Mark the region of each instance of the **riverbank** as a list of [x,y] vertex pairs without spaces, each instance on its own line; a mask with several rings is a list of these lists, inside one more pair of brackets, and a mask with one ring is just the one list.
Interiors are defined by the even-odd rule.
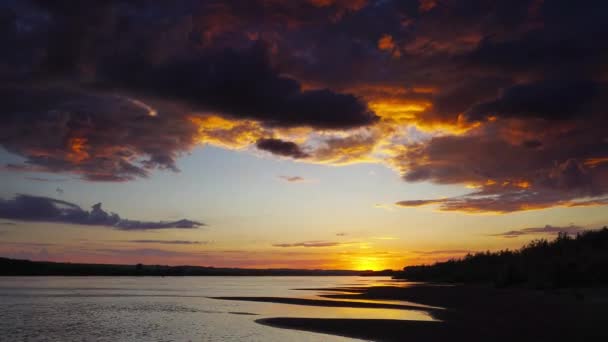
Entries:
[[88,264],[63,262],[37,261],[14,259],[0,257],[0,276],[128,276],[150,276],[154,277],[175,276],[360,276],[386,276],[388,271],[373,272],[375,271],[337,270],[305,269],[265,269],[243,268],[227,268],[207,266],[190,266],[148,265],[138,264],[134,265],[122,264]]
[[[439,321],[417,321],[373,319],[327,319],[280,317],[259,319],[258,323],[274,327],[324,333],[376,341],[512,341],[580,341],[603,340],[608,338],[608,295],[606,289],[582,290],[537,291],[522,289],[498,289],[488,286],[475,286],[424,284],[407,286],[385,286],[335,289],[335,295],[330,292],[321,296],[331,300],[404,301],[445,308],[441,310],[431,308],[426,310]],[[251,300],[306,305],[312,305],[296,299],[292,301],[285,298],[240,298],[240,300]],[[319,301],[314,305],[338,305]],[[408,304],[403,308],[412,309]],[[338,304],[343,305],[360,305],[356,304]]]

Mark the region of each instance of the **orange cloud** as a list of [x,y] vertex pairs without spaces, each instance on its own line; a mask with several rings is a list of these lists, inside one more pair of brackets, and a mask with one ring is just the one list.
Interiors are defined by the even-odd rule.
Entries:
[[87,140],[86,138],[75,138],[70,139],[68,143],[71,152],[67,154],[66,158],[70,161],[75,163],[79,163],[88,158],[89,158],[89,154],[86,150],[86,146]]
[[254,143],[267,134],[258,122],[247,120],[233,120],[214,115],[206,115],[204,116],[191,116],[188,118],[197,128],[198,133],[196,137],[197,142],[201,144],[209,144],[230,149],[242,149]]
[[478,196],[475,193],[459,197],[441,199],[400,201],[394,204],[400,207],[416,207],[439,204],[439,211],[450,212],[457,212],[467,214],[504,214],[519,211],[525,211],[540,210],[555,207],[582,207],[601,206],[608,205],[608,199],[605,198],[593,200],[562,200],[550,198],[546,199],[540,198],[541,199],[532,198],[527,201],[524,199],[518,200],[509,199],[510,196],[499,195],[497,196]]
[[417,102],[413,101],[407,101],[391,99],[385,100],[373,101],[368,103],[369,107],[377,113],[381,118],[393,120],[397,122],[414,122],[418,114],[425,111],[431,106],[430,103],[421,101]]
[[383,51],[390,52],[393,57],[398,59],[401,55],[401,53],[399,49],[393,40],[392,36],[388,34],[385,34],[379,39],[377,44],[378,48],[379,49]]
[[354,11],[359,10],[367,4],[367,0],[309,0],[312,5],[318,7],[324,7],[335,6],[343,8]]
[[593,168],[598,166],[601,164],[608,163],[608,157],[600,157],[596,158],[591,158],[587,159],[584,161],[584,165]]
[[437,1],[435,0],[420,0],[419,3],[419,9],[421,12],[425,12],[429,11],[435,7],[436,7],[437,3]]
[[349,135],[342,137],[330,137],[325,139],[315,148],[310,152],[312,161],[325,164],[344,165],[356,163],[377,161],[373,154],[375,148],[379,141],[378,132],[373,132],[367,131]]
[[380,50],[387,51],[392,51],[395,47],[392,36],[387,34],[385,34],[379,39],[378,43],[378,47]]

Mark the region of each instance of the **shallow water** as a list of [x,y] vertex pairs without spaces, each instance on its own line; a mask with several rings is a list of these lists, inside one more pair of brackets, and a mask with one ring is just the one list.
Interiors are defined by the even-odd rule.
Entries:
[[279,329],[256,324],[255,319],[271,317],[362,318],[432,320],[425,311],[366,308],[326,307],[223,300],[207,298],[218,296],[263,296],[311,298],[322,291],[293,290],[297,288],[321,288],[384,285],[388,278],[330,277],[87,277],[0,277],[0,341],[256,341],[351,341],[352,339],[312,333]]

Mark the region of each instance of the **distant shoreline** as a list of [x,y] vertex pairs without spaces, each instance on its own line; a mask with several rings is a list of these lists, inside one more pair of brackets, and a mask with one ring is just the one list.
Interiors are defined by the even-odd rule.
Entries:
[[5,258],[0,258],[0,276],[146,276],[150,277],[179,276],[392,276],[395,272],[391,270],[377,271],[304,269],[283,269],[279,268],[271,269],[237,268],[220,268],[208,266],[181,266],[130,264],[94,264],[41,261],[35,261]]

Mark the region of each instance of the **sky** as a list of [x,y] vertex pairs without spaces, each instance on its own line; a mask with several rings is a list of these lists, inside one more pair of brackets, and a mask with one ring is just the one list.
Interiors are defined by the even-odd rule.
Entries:
[[608,225],[608,39],[608,5],[605,1],[529,0],[294,0],[60,1],[8,0],[0,4],[0,182],[0,257],[78,262],[272,268],[383,269],[446,260],[478,251],[518,248],[532,240]]

